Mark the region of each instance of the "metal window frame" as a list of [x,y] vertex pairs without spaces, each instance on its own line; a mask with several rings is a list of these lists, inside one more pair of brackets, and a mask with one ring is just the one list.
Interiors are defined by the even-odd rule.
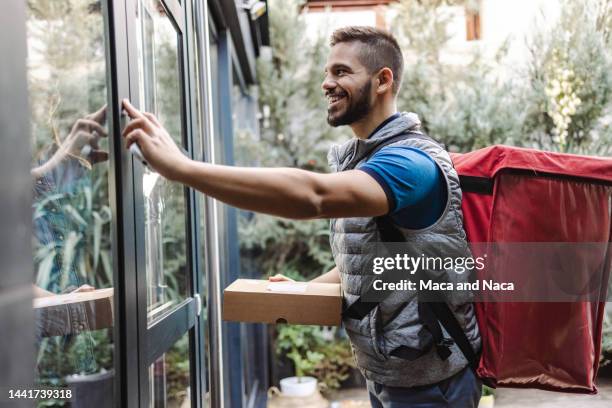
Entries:
[[[1,142],[4,148],[0,150],[1,190],[0,203],[2,210],[0,214],[0,230],[1,234],[0,257],[4,262],[0,272],[0,330],[4,335],[0,339],[0,380],[4,394],[10,389],[26,389],[34,386],[34,313],[32,309],[32,274],[27,272],[32,270],[32,215],[31,211],[32,181],[30,175],[30,112],[28,104],[28,91],[26,61],[26,4],[21,0],[3,1],[3,12],[0,16],[0,51],[2,55],[0,82],[1,95],[0,114]],[[10,406],[25,407],[31,406],[31,400],[13,400]],[[0,398],[8,398],[5,394]]]
[[[187,73],[186,77],[189,93],[188,97],[189,105],[187,122],[189,138],[189,149],[192,158],[197,160],[203,158],[203,141],[202,137],[204,129],[197,126],[205,127],[205,116],[203,111],[204,101],[200,101],[200,111],[196,111],[198,94],[204,96],[197,87],[198,83],[195,77],[199,75],[203,68],[199,60],[196,66],[190,63],[190,59],[194,59],[195,51],[199,38],[197,28],[200,23],[200,17],[198,7],[202,3],[196,0],[194,4],[188,0],[184,0],[186,28],[185,36],[186,44],[184,55],[184,64]],[[207,356],[205,346],[206,333],[205,316],[201,309],[197,313],[195,328],[190,333],[190,354],[193,358],[192,369],[195,375],[191,375],[192,407],[202,407],[206,405],[205,394],[207,379],[206,372]],[[202,303],[197,306],[202,308],[208,297],[205,291],[207,272],[204,261],[208,258],[208,254],[202,253],[203,244],[207,247],[206,237],[200,229],[202,217],[198,200],[197,193],[190,188],[190,203],[192,210],[192,252],[192,286],[199,295]],[[198,116],[202,121],[198,123]]]
[[[223,351],[221,305],[221,263],[220,258],[221,244],[219,239],[220,229],[219,221],[220,203],[206,196],[205,201],[205,221],[207,226],[204,239],[207,244],[206,263],[208,308],[207,309],[207,328],[209,335],[209,343],[205,345],[208,358],[208,366],[210,390],[210,406],[217,408],[225,408],[225,384],[223,380],[225,368],[222,360]],[[216,27],[210,14],[208,2],[202,1],[196,1],[197,24],[196,31],[200,44],[204,46],[204,52],[200,53],[200,87],[199,92],[206,97],[202,105],[205,130],[202,157],[212,163],[219,163],[215,153],[216,148],[214,112],[213,107],[215,103],[213,99],[211,57],[210,43],[216,34]]]
[[[198,398],[203,406],[223,407],[223,385],[214,374],[224,371],[216,346],[219,342],[221,331],[216,329],[221,319],[219,306],[220,296],[220,286],[219,282],[220,264],[218,233],[219,228],[216,217],[217,208],[213,200],[201,195],[203,210],[200,214],[200,206],[195,204],[196,218],[199,228],[201,219],[205,221],[205,228],[196,235],[198,261],[197,286],[207,302],[206,314],[202,314],[198,320],[197,341],[198,353],[199,389]],[[193,38],[188,42],[189,50],[188,55],[195,59],[197,54],[197,71],[191,73],[192,107],[198,106],[194,100],[200,96],[199,112],[191,111],[200,117],[199,123],[194,116],[191,121],[194,131],[194,145],[200,149],[193,154],[196,160],[214,160],[214,142],[212,138],[214,131],[214,119],[212,115],[212,103],[210,56],[210,35],[214,33],[214,24],[210,21],[207,2],[197,0],[192,0],[188,8],[190,12],[189,21],[193,23]],[[207,384],[210,384],[210,405],[206,401]],[[195,133],[199,133],[198,143],[195,143]],[[195,47],[199,47],[199,52],[195,53]],[[201,237],[202,243],[197,242]]]
[[[111,222],[115,323],[113,338],[115,348],[114,367],[115,402],[117,406],[147,407],[149,392],[148,366],[188,332],[189,340],[192,407],[203,407],[206,381],[202,374],[206,361],[201,357],[208,356],[210,379],[210,405],[216,407],[239,406],[244,396],[240,354],[228,360],[233,371],[228,371],[224,360],[223,323],[221,317],[221,296],[225,278],[236,278],[238,268],[228,265],[230,273],[222,273],[221,253],[230,253],[227,241],[237,237],[233,234],[225,235],[224,230],[232,216],[215,200],[205,198],[204,214],[199,212],[194,190],[186,190],[185,194],[189,280],[189,294],[202,293],[203,283],[207,281],[208,314],[206,323],[197,317],[196,302],[191,295],[168,315],[148,326],[146,310],[146,277],[142,270],[144,264],[143,215],[138,210],[142,203],[140,179],[142,175],[140,164],[125,150],[121,134],[121,100],[127,98],[136,99],[139,94],[135,16],[138,0],[100,0],[105,24],[106,70],[109,134],[109,203],[112,214]],[[228,28],[218,32],[209,11],[209,1],[161,0],[180,38],[181,115],[185,145],[193,158],[203,157],[214,163],[232,160],[232,144],[231,95],[234,67],[242,92],[246,83]],[[13,80],[14,69],[6,71],[14,84],[9,88],[27,101],[27,83],[25,79],[25,6],[21,0],[12,0],[7,9],[17,4],[22,12],[6,14],[15,25],[3,25],[3,35],[20,25],[24,44],[9,61],[20,64],[23,83]],[[222,82],[217,98],[213,101],[210,38],[216,36],[218,56],[218,75]],[[10,119],[13,124],[21,123],[27,127],[29,122],[27,107],[15,114],[15,103],[3,105],[11,108]],[[198,72],[193,72],[189,60],[196,36],[201,47]],[[202,96],[200,128],[194,118],[194,98],[197,92]],[[197,230],[201,216],[207,221],[204,233],[205,255],[201,249]],[[215,136],[214,105],[221,107],[220,134]],[[195,136],[202,134],[201,152],[194,152]],[[240,337],[233,337],[239,341],[230,348],[240,350]],[[223,380],[230,377],[235,384],[230,387]],[[200,268],[199,258],[205,256],[204,268]],[[216,147],[222,147],[219,157],[215,153]],[[210,336],[210,342],[205,344],[206,331]],[[10,36],[12,44],[20,35]],[[6,116],[2,107],[0,120]],[[30,252],[25,262],[31,262]],[[198,75],[199,87],[194,79]]]
[[[201,402],[198,397],[200,390],[199,349],[196,323],[197,319],[196,301],[193,297],[199,286],[194,260],[197,253],[195,231],[197,227],[193,192],[185,188],[187,281],[188,296],[167,315],[149,325],[147,314],[147,286],[145,269],[144,224],[143,212],[137,210],[143,207],[142,184],[143,169],[141,164],[125,151],[120,134],[120,121],[116,119],[114,137],[115,145],[113,150],[116,156],[121,158],[122,167],[118,172],[122,190],[123,215],[122,230],[125,266],[124,272],[125,288],[119,299],[124,301],[117,307],[124,323],[119,349],[121,372],[126,377],[121,380],[122,392],[122,406],[139,406],[145,408],[149,407],[149,366],[185,335],[189,334],[190,381],[192,407],[201,407]],[[139,0],[110,0],[114,6],[115,22],[113,32],[117,49],[121,51],[113,70],[118,79],[117,91],[112,104],[115,117],[120,118],[120,101],[127,96],[139,107],[138,60],[135,11]],[[184,147],[192,154],[192,140],[190,90],[188,86],[187,49],[187,39],[190,28],[185,24],[188,8],[174,0],[161,0],[171,22],[176,30],[178,43],[182,134]],[[121,353],[121,345],[126,352]]]
[[[121,100],[137,94],[137,68],[134,63],[135,51],[134,20],[128,11],[137,4],[136,0],[100,0],[105,28],[105,48],[109,135],[109,169],[108,174],[109,200],[112,216],[111,226],[115,322],[113,333],[114,351],[114,382],[115,406],[148,407],[148,366],[185,334],[189,333],[190,366],[192,398],[192,407],[202,407],[202,401],[199,397],[203,388],[199,366],[203,347],[197,320],[196,301],[189,296],[169,315],[147,328],[145,275],[137,273],[142,267],[138,245],[144,244],[137,239],[143,224],[137,210],[138,202],[135,181],[140,173],[134,158],[125,150],[121,135]],[[7,196],[11,199],[31,200],[31,184],[29,178],[30,149],[29,142],[29,116],[26,59],[26,22],[25,3],[21,0],[9,0],[3,13],[2,36],[0,40],[6,63],[0,82],[8,84],[1,100],[11,99],[0,106],[0,123],[7,123],[2,139],[19,136],[20,143],[14,143],[9,156],[0,164],[16,173],[14,177],[6,178],[19,183],[20,188]],[[192,152],[194,130],[191,126],[191,96],[193,92],[187,73],[187,42],[194,30],[187,17],[191,11],[189,4],[182,5],[176,0],[162,0],[181,39],[179,43],[183,132],[187,149]],[[4,295],[4,286],[10,286],[13,278],[3,272],[0,284],[0,303],[7,304],[3,311],[14,305],[23,336],[12,330],[7,339],[18,339],[26,348],[31,342],[22,342],[23,338],[31,338],[33,331],[33,312],[31,306],[31,279],[20,283],[20,289],[11,288],[13,295],[10,299]],[[19,264],[31,265],[31,210],[29,205],[20,205],[20,216],[4,211],[16,225],[18,252],[10,245],[2,245],[0,252],[12,251],[4,259]],[[189,295],[200,289],[200,280],[195,261],[198,253],[196,233],[198,215],[195,208],[193,191],[186,191],[187,256],[189,269]],[[21,386],[33,383],[33,353],[14,353],[15,348],[6,348],[18,359],[21,370],[8,372],[7,382],[18,377]],[[5,208],[12,208],[9,202]],[[7,360],[5,367],[11,367]],[[19,299],[12,301],[17,294]]]
[[121,100],[129,97],[128,52],[126,40],[127,35],[125,4],[117,0],[105,0],[103,4],[103,14],[108,21],[106,42],[108,95],[109,99],[107,117],[110,128],[109,137],[109,194],[112,217],[111,232],[113,236],[112,240],[114,292],[115,324],[118,330],[114,330],[115,356],[115,399],[119,406],[138,406],[139,401],[138,388],[138,354],[133,351],[138,349],[136,275],[134,211],[133,207],[132,160],[124,148],[121,138],[120,108]]
[[[223,160],[225,164],[234,165],[234,145],[233,141],[234,135],[234,130],[232,114],[232,95],[234,83],[234,67],[237,67],[237,59],[230,31],[226,29],[219,32],[219,84],[220,88],[219,103],[219,110],[221,114],[220,128],[221,134],[217,136],[223,143]],[[229,384],[229,396],[232,406],[244,406],[245,391],[243,377],[243,351],[241,345],[242,336],[241,329],[241,323],[231,322],[225,322],[224,327],[226,334],[225,338],[227,346],[224,351],[224,357],[227,361],[228,367],[226,380]],[[226,286],[239,277],[240,272],[238,238],[237,227],[237,210],[233,207],[225,206],[224,217],[225,230],[224,239],[224,245],[226,253],[226,272],[224,276]]]

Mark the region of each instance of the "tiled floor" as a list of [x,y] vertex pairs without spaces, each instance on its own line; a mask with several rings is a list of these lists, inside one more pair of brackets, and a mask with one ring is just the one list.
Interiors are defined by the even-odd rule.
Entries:
[[[530,389],[498,389],[496,392],[495,408],[612,408],[612,379],[604,379],[599,381],[598,385],[599,393],[596,395],[579,395],[542,391]],[[331,406],[335,408],[370,408],[369,404],[367,394],[365,389],[352,389],[348,390],[342,390],[334,395],[332,401],[337,401],[336,405]]]

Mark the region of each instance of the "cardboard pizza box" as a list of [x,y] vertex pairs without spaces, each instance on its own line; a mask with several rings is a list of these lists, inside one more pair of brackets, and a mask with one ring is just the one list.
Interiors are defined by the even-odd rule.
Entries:
[[43,337],[62,336],[113,327],[114,322],[113,299],[113,287],[85,292],[81,292],[34,298],[33,305],[36,317],[36,324],[38,336]]
[[278,323],[333,326],[339,326],[341,321],[342,298],[339,284],[329,283],[303,282],[270,282],[266,280],[238,279],[224,290],[223,309],[223,319],[229,321],[268,323]]

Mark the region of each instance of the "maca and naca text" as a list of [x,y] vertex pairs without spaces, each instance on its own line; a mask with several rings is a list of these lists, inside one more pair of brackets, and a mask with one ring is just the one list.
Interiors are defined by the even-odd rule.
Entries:
[[385,282],[379,279],[373,282],[373,288],[377,291],[455,291],[514,291],[514,283],[510,282],[499,283],[489,279],[476,280],[473,282],[459,282],[455,283],[449,282],[436,282],[432,280],[422,280],[414,281],[405,279],[398,282]]

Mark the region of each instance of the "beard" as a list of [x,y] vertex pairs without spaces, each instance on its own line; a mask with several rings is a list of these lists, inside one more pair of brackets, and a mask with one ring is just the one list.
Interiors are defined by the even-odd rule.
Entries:
[[370,94],[372,83],[368,80],[357,92],[355,97],[342,114],[335,116],[332,111],[328,109],[327,121],[330,126],[335,127],[346,125],[349,125],[365,117],[371,110]]

